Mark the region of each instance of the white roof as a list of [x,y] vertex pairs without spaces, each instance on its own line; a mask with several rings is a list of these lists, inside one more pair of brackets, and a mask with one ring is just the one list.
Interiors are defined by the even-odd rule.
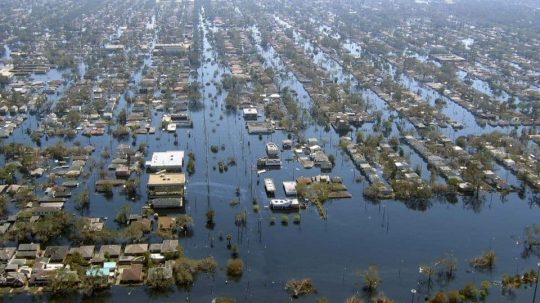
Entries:
[[249,114],[257,114],[257,109],[255,108],[245,108],[244,107],[243,112],[244,115]]
[[290,195],[295,194],[297,193],[296,186],[296,182],[294,181],[284,181],[283,184],[283,186],[285,190],[286,194]]
[[147,166],[158,168],[173,168],[182,167],[184,155],[184,151],[168,151],[164,152],[154,152],[151,160],[146,162]]

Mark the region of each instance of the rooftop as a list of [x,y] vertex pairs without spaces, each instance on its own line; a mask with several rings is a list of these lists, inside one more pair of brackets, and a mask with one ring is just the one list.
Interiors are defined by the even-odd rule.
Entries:
[[170,185],[176,185],[180,184],[181,185],[185,184],[185,175],[181,173],[163,173],[159,174],[153,174],[149,176],[148,184],[149,186]]
[[183,164],[184,151],[167,151],[165,152],[154,152],[151,160],[146,162],[146,166],[149,167],[163,169],[170,169],[181,168]]

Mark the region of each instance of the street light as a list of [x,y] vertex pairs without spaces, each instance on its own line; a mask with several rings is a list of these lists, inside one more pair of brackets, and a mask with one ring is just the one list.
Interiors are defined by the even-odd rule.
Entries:
[[535,286],[533,298],[532,303],[535,303],[536,296],[538,284],[539,277],[540,271],[540,263],[537,263],[537,273]]
[[417,291],[416,289],[411,289],[412,296],[411,303],[413,303],[414,302],[414,298]]

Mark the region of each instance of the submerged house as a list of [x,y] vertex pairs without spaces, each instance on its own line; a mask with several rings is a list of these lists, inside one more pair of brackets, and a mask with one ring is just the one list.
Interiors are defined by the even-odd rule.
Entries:
[[178,197],[183,198],[184,194],[185,187],[185,183],[186,179],[184,173],[161,173],[157,174],[153,174],[149,176],[148,185],[148,194],[150,198],[167,198]]

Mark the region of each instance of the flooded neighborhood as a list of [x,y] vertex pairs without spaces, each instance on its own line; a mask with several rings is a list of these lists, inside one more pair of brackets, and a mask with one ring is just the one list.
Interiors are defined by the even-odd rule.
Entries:
[[540,3],[536,0],[505,1],[501,0],[278,0],[0,0],[0,293],[2,302],[336,302],[359,303],[419,302],[442,303],[479,302],[540,302],[536,297],[540,267],[540,25]]

